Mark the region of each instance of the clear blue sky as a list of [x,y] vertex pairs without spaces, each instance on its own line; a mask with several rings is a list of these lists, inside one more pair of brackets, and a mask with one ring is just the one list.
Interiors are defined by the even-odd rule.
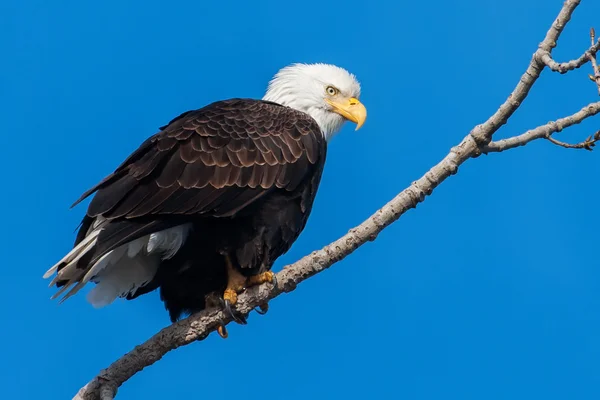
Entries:
[[[370,118],[359,133],[349,124],[331,144],[323,182],[308,227],[290,252],[279,260],[276,269],[330,242],[358,224],[443,157],[474,125],[483,121],[508,96],[562,5],[562,0],[442,1],[369,2],[356,0],[285,2],[10,1],[0,4],[0,112],[2,123],[2,285],[1,289],[4,398],[66,399],[113,361],[169,323],[157,292],[133,302],[120,301],[103,310],[93,310],[81,294],[58,307],[41,275],[69,249],[85,207],[67,208],[81,193],[113,169],[148,136],[179,113],[227,97],[261,97],[268,80],[281,67],[293,62],[330,62],[347,68],[359,77]],[[247,327],[230,325],[228,341],[215,336],[172,353],[125,384],[119,392],[119,399],[243,398],[248,399],[363,398],[452,399],[592,399],[600,395],[600,273],[597,244],[600,153],[562,150],[543,141],[522,148],[469,161],[425,202],[343,262],[272,302],[267,316],[252,314]],[[521,110],[497,137],[512,135],[573,112],[598,98],[586,68],[565,76],[545,72]],[[577,57],[587,47],[589,26],[600,27],[600,2],[584,0],[560,41],[557,56],[563,59]],[[576,141],[600,129],[600,118],[559,134],[561,139]]]

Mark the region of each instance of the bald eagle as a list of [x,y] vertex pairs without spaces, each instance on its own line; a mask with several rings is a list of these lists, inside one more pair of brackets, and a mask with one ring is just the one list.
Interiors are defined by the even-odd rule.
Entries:
[[273,281],[274,275],[270,270],[276,259],[289,250],[304,228],[312,208],[320,181],[326,157],[327,143],[348,119],[357,124],[357,131],[366,120],[366,109],[360,101],[360,85],[353,74],[337,66],[325,64],[294,64],[281,69],[271,80],[262,100],[235,98],[216,102],[178,116],[145,141],[113,172],[81,196],[72,206],[94,194],[82,221],[72,250],[46,272],[44,278],[54,277],[50,284],[59,288],[52,298],[65,294],[61,302],[75,294],[90,281],[96,284],[86,297],[95,308],[109,304],[119,297],[131,299],[158,289],[172,322],[206,307],[208,298],[215,295],[231,309],[239,294],[247,287]]

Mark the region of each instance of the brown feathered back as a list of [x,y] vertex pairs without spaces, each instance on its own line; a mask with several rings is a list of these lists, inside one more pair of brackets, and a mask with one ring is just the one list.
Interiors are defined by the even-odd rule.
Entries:
[[131,218],[154,214],[209,214],[213,216],[226,216],[234,214],[246,205],[275,187],[293,191],[313,167],[324,162],[326,145],[318,126],[311,117],[293,109],[265,101],[246,99],[232,99],[214,103],[198,110],[187,112],[176,118],[145,142],[112,174],[82,196],[74,205],[97,190],[86,214],[90,217],[102,216],[109,219],[124,217]]
[[[313,177],[316,168],[323,168],[326,154],[326,142],[317,123],[305,113],[271,102],[249,99],[230,99],[213,103],[197,110],[185,112],[162,127],[161,131],[149,138],[111,174],[81,196],[73,206],[95,192],[75,243],[80,243],[96,216],[115,222],[101,234],[100,242],[91,261],[126,242],[156,230],[169,228],[182,222],[180,218],[152,218],[159,216],[200,216],[223,217],[232,216],[275,188],[293,192],[306,178]],[[121,224],[117,221],[130,222]]]

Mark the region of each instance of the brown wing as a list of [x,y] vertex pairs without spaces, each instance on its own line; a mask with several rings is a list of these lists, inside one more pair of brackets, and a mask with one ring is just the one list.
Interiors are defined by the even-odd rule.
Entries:
[[325,157],[326,145],[317,123],[306,114],[270,102],[246,99],[232,99],[214,103],[198,110],[186,112],[172,121],[159,132],[147,140],[110,175],[83,195],[74,205],[96,191],[86,214],[91,218],[99,216],[109,219],[133,219],[161,215],[196,215],[231,216],[265,194],[276,188],[292,191],[305,179],[313,175],[315,168],[322,167]]

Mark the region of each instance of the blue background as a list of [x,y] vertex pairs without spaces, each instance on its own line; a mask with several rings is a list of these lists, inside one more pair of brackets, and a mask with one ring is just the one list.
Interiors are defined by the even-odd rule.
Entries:
[[[227,97],[261,97],[269,79],[281,67],[293,62],[329,62],[345,67],[359,77],[370,116],[361,132],[349,124],[331,144],[325,175],[309,225],[292,250],[278,261],[276,270],[335,239],[359,223],[439,161],[476,124],[484,121],[510,93],[561,7],[563,0],[441,1],[369,2],[355,0],[287,2],[10,1],[0,4],[0,88],[2,196],[2,264],[0,300],[3,317],[2,384],[4,398],[68,399],[100,370],[169,323],[156,292],[133,302],[119,301],[107,308],[95,311],[80,294],[58,307],[41,275],[69,250],[85,206],[67,209],[80,194],[112,170],[149,135],[179,113]],[[215,336],[170,353],[126,383],[118,392],[121,399],[237,398],[252,399],[357,398],[464,399],[597,398],[600,393],[600,273],[597,260],[600,153],[560,149],[543,140],[522,148],[469,161],[422,204],[350,257],[273,302],[267,316],[251,315],[248,327],[229,325],[229,340]],[[564,77],[546,70],[521,109],[495,138],[510,136],[571,113],[599,97],[585,67]],[[589,26],[600,28],[600,2],[585,0],[561,39],[555,54],[561,61],[579,56],[588,45]],[[578,141],[600,128],[599,117],[556,136],[567,141]]]

